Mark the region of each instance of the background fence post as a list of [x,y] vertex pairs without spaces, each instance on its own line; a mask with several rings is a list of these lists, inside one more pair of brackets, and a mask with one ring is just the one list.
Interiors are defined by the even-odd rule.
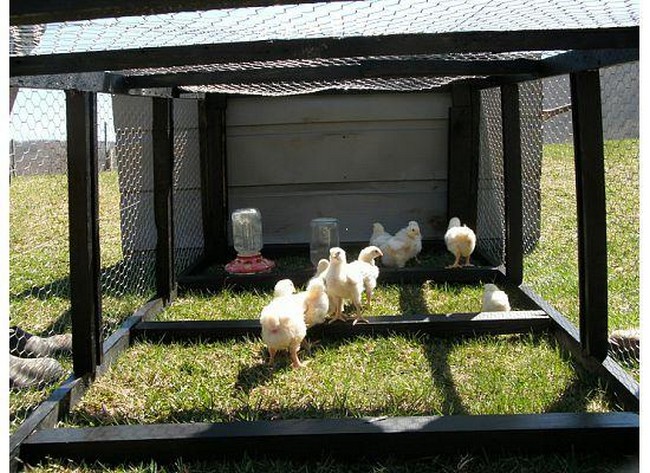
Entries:
[[604,166],[604,152],[600,81],[598,69],[570,74],[574,142],[578,235],[578,251],[580,306],[579,323],[581,343],[587,354],[601,361],[606,358],[608,350],[608,307],[606,206]]
[[66,112],[68,167],[70,275],[71,318],[73,339],[73,368],[75,376],[80,377],[89,376],[94,377],[97,366],[102,363],[102,329],[100,271],[99,227],[98,220],[98,192],[96,94],[69,90],[66,94]]
[[156,288],[157,296],[163,299],[166,304],[170,302],[176,297],[176,283],[174,261],[173,191],[173,100],[159,97],[153,97],[153,121],[152,128],[153,150],[154,194],[154,211],[157,233],[156,256]]

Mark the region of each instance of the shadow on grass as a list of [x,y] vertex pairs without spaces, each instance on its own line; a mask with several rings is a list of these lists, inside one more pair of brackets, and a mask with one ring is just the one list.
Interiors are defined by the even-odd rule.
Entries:
[[[428,341],[423,344],[425,355],[429,363],[433,383],[441,389],[443,400],[443,406],[441,410],[444,415],[459,414],[468,414],[467,410],[464,406],[461,398],[456,389],[448,359],[452,347],[449,341],[431,337]],[[428,314],[428,307],[423,292],[422,285],[401,285],[399,292],[399,306],[402,314]],[[462,290],[459,286],[458,291]]]

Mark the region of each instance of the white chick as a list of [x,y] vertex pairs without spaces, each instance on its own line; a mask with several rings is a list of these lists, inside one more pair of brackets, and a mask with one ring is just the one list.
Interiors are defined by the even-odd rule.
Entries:
[[329,311],[329,297],[325,290],[325,284],[323,279],[319,277],[310,279],[305,292],[300,294],[304,294],[304,317],[307,328],[311,327],[315,325],[324,323]]
[[383,256],[382,251],[376,246],[369,246],[361,250],[357,260],[349,264],[349,267],[355,271],[359,271],[362,276],[366,297],[366,301],[369,307],[370,306],[373,292],[376,287],[379,274],[379,268],[375,263],[375,258]]
[[269,364],[273,364],[277,351],[285,350],[289,352],[294,369],[306,365],[299,360],[298,353],[301,344],[306,335],[307,328],[304,317],[304,305],[301,299],[292,294],[275,298],[263,308],[260,317],[260,323],[262,327],[262,338],[268,349],[270,357]]
[[274,298],[280,297],[296,293],[296,289],[293,283],[290,279],[282,279],[275,284],[274,289]]
[[474,250],[476,245],[476,236],[473,230],[465,225],[461,226],[460,220],[455,216],[450,221],[446,232],[444,238],[447,249],[455,256],[455,262],[446,268],[457,268],[461,267],[460,258],[464,257],[466,261],[463,266],[473,266],[470,262],[470,257]]
[[361,315],[361,298],[364,290],[363,279],[361,275],[358,271],[350,271],[347,263],[345,251],[339,247],[330,248],[329,266],[325,275],[325,284],[327,293],[332,299],[335,310],[332,320],[346,320],[342,313],[342,301],[347,300],[351,300],[355,307],[356,311],[355,323],[363,319]]
[[315,277],[324,277],[324,273],[327,269],[329,265],[329,261],[326,259],[320,259],[318,263],[317,268],[315,275]]
[[385,231],[384,227],[381,223],[375,222],[373,225],[373,231],[369,241],[369,246],[376,246],[380,248],[388,242],[393,235]]
[[[333,315],[336,310],[336,304],[338,304],[342,313],[344,306],[344,300],[342,299],[335,298],[328,293],[329,308],[328,315]],[[325,259],[320,259],[318,263],[316,272],[314,277],[319,277],[325,281],[326,273],[329,266],[329,261]]]
[[401,229],[393,236],[384,242],[377,245],[383,253],[381,261],[385,266],[392,267],[403,268],[410,259],[416,258],[422,249],[421,234],[419,226],[416,221],[410,221],[406,227]]
[[504,291],[498,289],[497,285],[491,284],[484,284],[484,292],[482,300],[482,312],[497,312],[510,311],[511,309],[508,296]]

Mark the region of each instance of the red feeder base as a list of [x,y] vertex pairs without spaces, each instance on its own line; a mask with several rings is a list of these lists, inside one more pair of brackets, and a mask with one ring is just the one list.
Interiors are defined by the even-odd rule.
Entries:
[[227,272],[235,274],[251,274],[269,271],[275,267],[275,263],[272,261],[265,258],[259,253],[248,256],[242,256],[238,255],[237,258],[224,266]]

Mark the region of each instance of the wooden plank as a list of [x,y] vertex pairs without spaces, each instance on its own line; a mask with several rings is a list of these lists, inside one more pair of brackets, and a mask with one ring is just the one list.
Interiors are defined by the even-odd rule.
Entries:
[[[396,284],[419,283],[430,281],[434,283],[464,284],[501,283],[505,282],[502,272],[495,268],[470,268],[459,270],[454,270],[431,268],[404,268],[399,270],[395,269],[383,269],[378,280],[380,284]],[[223,273],[212,275],[199,275],[185,276],[179,283],[181,291],[194,290],[218,290],[228,287],[235,290],[252,288],[270,290],[279,279],[290,278],[296,285],[303,285],[313,276],[314,270],[310,269],[287,271],[282,272],[275,270],[269,273],[262,273],[244,276]]]
[[445,180],[447,176],[447,140],[447,120],[405,121],[404,120],[359,123],[349,122],[279,126],[255,126],[228,130],[228,178],[230,186],[277,185],[311,183],[358,183],[378,181]]
[[503,139],[504,178],[505,204],[505,238],[505,262],[507,279],[513,284],[518,285],[523,281],[523,222],[522,191],[522,151],[520,113],[519,85],[514,84],[501,87],[501,104]]
[[173,127],[172,99],[163,98],[153,98],[153,120],[152,127],[153,149],[154,199],[154,211],[157,235],[156,254],[156,284],[157,296],[161,298],[167,303],[174,299],[176,288],[174,260],[174,232],[173,209]]
[[604,360],[608,350],[608,305],[606,208],[603,131],[599,70],[594,70],[570,74],[574,146],[577,210],[578,214],[578,255],[580,298],[580,340],[588,354],[600,360]]
[[319,217],[336,217],[339,221],[339,236],[341,242],[370,240],[373,222],[381,222],[387,231],[393,234],[407,225],[410,220],[418,221],[424,238],[441,238],[446,228],[445,217],[446,183],[442,180],[404,181],[358,183],[293,185],[280,186],[238,187],[229,189],[229,203],[231,211],[237,208],[256,207],[261,211],[263,221],[264,243],[302,243],[310,241],[310,220]]
[[395,417],[348,419],[307,419],[221,423],[130,425],[72,429],[52,429],[36,433],[24,443],[24,452],[27,462],[34,463],[48,456],[75,460],[112,462],[148,460],[169,461],[192,452],[192,458],[213,458],[236,459],[245,454],[270,458],[312,459],[323,455],[349,459],[376,459],[391,456],[411,458],[461,452],[541,453],[582,451],[618,454],[637,454],[639,447],[639,417],[635,413],[559,413],[502,415]]
[[272,69],[258,69],[238,71],[190,72],[182,73],[167,73],[131,76],[125,76],[121,85],[127,89],[199,85],[236,84],[257,84],[261,83],[329,81],[423,77],[444,77],[449,76],[530,74],[535,76],[541,68],[541,61],[529,59],[495,60],[380,60],[368,59],[354,65],[309,67],[295,67]]
[[204,255],[207,262],[215,262],[224,263],[226,259],[228,239],[228,223],[230,215],[228,209],[228,179],[226,149],[226,112],[227,102],[225,96],[206,94],[206,98],[199,102],[199,138],[200,142],[202,214],[204,241]]
[[96,119],[96,95],[93,93],[66,91],[66,107],[69,225],[71,318],[73,339],[73,369],[77,377],[94,376],[96,368],[102,361],[102,329],[98,205],[98,185]]
[[640,384],[630,375],[612,358],[607,357],[602,363],[585,353],[584,349],[581,344],[578,329],[558,311],[531,288],[526,285],[521,285],[517,291],[518,296],[544,311],[552,320],[556,328],[555,333],[565,350],[569,352],[584,368],[599,375],[605,384],[613,393],[616,397],[618,402],[627,410],[639,412]]
[[624,49],[639,48],[639,26],[626,27],[583,29],[503,31],[482,31],[349,37],[345,38],[321,38],[206,44],[199,47],[195,45],[57,54],[33,56],[10,56],[10,76],[38,75],[100,71],[120,71],[136,68],[184,66],[221,63],[347,57],[476,52],[491,52],[569,50]]
[[[505,334],[534,332],[539,333],[549,329],[549,318],[541,311],[513,311],[511,312],[438,314],[426,315],[393,315],[368,317],[368,323],[360,323],[353,326],[351,322],[318,325],[308,330],[308,337],[323,338],[349,338],[368,335],[404,334],[416,332],[425,333],[435,336],[472,336],[486,334]],[[258,337],[262,334],[258,319],[242,320],[142,322],[131,330],[135,340],[172,342],[177,341],[209,341],[245,337]]]
[[109,0],[96,0],[90,3],[84,0],[22,0],[18,2],[10,2],[10,25],[36,24],[69,21],[75,21],[126,16],[136,16],[219,9],[258,7],[314,3],[327,3],[340,0],[185,0],[174,2],[166,0],[150,0],[145,3]]
[[318,125],[329,131],[342,126],[385,126],[385,122],[435,122],[448,119],[448,109],[451,104],[451,95],[447,93],[428,92],[398,93],[390,93],[374,91],[366,94],[343,95],[331,93],[303,95],[287,97],[235,97],[228,100],[227,120],[229,133],[238,134],[245,134],[262,125],[272,127],[274,132],[286,130],[290,125]]

